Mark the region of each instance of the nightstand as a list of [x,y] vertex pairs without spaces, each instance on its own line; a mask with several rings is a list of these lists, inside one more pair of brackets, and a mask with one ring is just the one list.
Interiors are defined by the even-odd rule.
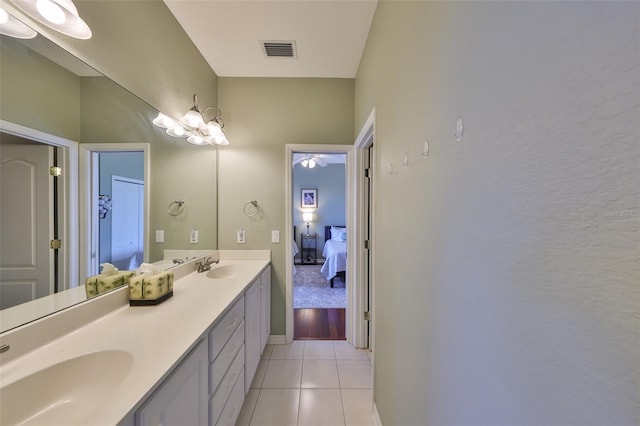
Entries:
[[302,264],[316,264],[317,258],[317,254],[316,235],[315,233],[307,235],[303,232],[301,235],[301,260]]

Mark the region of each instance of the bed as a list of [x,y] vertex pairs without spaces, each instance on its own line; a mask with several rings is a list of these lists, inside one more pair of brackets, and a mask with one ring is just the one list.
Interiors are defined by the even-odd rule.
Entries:
[[[325,259],[321,272],[330,283],[332,288],[334,285],[334,278],[339,275],[346,284],[347,245],[346,247],[346,227],[342,226],[325,226],[325,242],[322,254]],[[332,237],[332,227],[334,231]]]

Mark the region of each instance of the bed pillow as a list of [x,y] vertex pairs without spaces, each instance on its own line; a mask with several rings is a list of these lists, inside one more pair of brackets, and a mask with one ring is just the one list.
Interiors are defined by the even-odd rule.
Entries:
[[331,240],[334,241],[341,242],[345,242],[346,240],[346,228],[334,227],[332,225],[331,230]]

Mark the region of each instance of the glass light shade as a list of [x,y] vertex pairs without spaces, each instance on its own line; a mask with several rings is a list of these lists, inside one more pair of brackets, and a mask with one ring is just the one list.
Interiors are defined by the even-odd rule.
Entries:
[[303,212],[303,221],[305,222],[309,222],[313,221],[313,214],[310,212]]
[[42,17],[49,22],[58,25],[62,24],[66,21],[66,17],[64,12],[62,8],[57,4],[50,0],[36,0],[36,8]]
[[225,146],[230,144],[229,140],[227,139],[226,134],[225,136],[223,132],[222,137],[220,140],[216,139],[216,143],[219,145],[223,145]]
[[312,159],[309,159],[308,162],[308,167],[310,168],[314,168],[316,166],[316,162]]
[[195,128],[199,128],[205,125],[204,121],[200,113],[196,110],[190,110],[182,117],[182,122],[190,127]]
[[310,162],[306,159],[302,160],[300,164],[304,167],[306,167],[304,168],[308,167],[308,163]]
[[79,16],[77,9],[71,0],[11,0],[15,5],[32,18],[54,30],[71,37],[79,39],[88,39],[92,37],[92,32],[88,25]]
[[4,9],[0,8],[0,34],[6,35],[12,37],[22,39],[29,39],[33,38],[37,36],[37,32],[35,31],[19,20],[5,11]]
[[158,126],[159,127],[167,129],[172,127],[176,127],[177,123],[172,119],[161,113],[158,113],[158,116],[152,121],[154,125]]
[[215,138],[218,137],[222,136],[222,130],[220,124],[213,120],[210,120],[206,125],[206,130],[208,134],[209,135]]
[[175,126],[167,129],[166,132],[169,135],[175,137],[185,137],[187,136],[186,132],[184,128],[178,125]]
[[207,143],[204,138],[198,135],[193,134],[187,138],[187,142],[188,142],[195,145],[202,145]]

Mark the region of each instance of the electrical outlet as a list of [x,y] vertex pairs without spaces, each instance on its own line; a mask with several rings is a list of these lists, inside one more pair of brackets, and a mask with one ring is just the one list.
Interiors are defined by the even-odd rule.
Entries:
[[190,243],[198,243],[198,230],[194,229],[193,228],[190,232]]
[[155,241],[156,243],[160,243],[164,242],[164,230],[156,230],[155,233]]
[[272,230],[271,242],[274,243],[279,243],[280,241],[280,234],[279,230]]

